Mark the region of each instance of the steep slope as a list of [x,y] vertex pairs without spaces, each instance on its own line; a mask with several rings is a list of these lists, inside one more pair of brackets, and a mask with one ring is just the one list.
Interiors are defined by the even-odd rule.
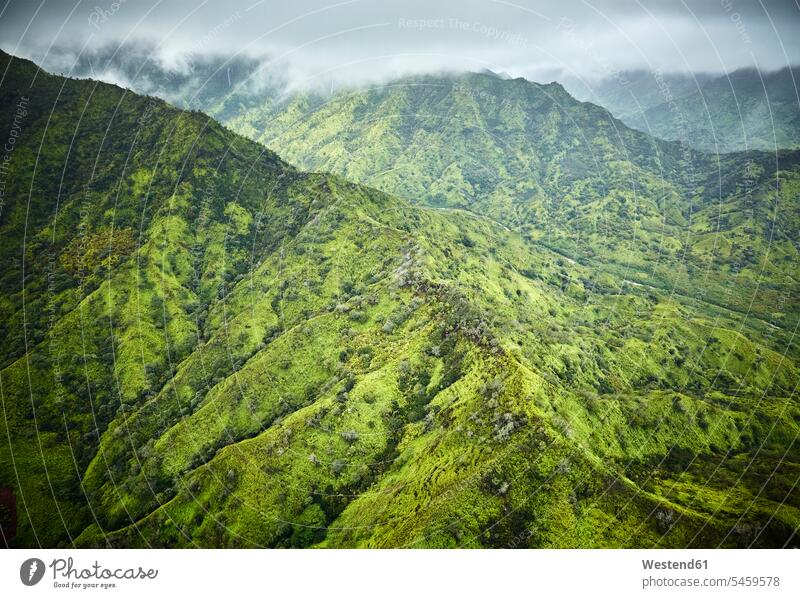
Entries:
[[681,175],[683,157],[672,151],[658,153],[661,148],[650,139],[617,123],[600,107],[576,102],[559,84],[540,85],[521,79],[508,80],[491,74],[466,74],[407,78],[366,90],[345,91],[328,98],[310,94],[294,96],[285,104],[268,101],[263,108],[246,111],[240,117],[225,121],[231,128],[271,146],[281,145],[286,159],[306,169],[331,171],[437,207],[457,207],[485,213],[507,224],[522,225],[538,216],[536,208],[573,189],[580,182],[600,188],[602,177],[608,187],[630,186],[631,168],[655,172],[671,180]]
[[647,110],[639,119],[630,123],[638,128],[650,127],[651,133],[666,139],[676,139],[683,134],[695,147],[708,151],[727,152],[748,149],[776,150],[782,148],[796,148],[800,146],[800,68],[787,68],[777,72],[764,74],[752,70],[738,71],[707,83],[695,92],[677,100],[674,107],[665,103]]
[[[575,101],[559,84],[541,85],[488,73],[410,77],[374,89],[338,91],[331,96],[314,93],[280,93],[286,83],[273,71],[274,80],[267,85],[252,61],[215,59],[202,63],[196,73],[180,75],[194,85],[179,85],[139,51],[127,62],[118,54],[98,62],[127,68],[131,80],[166,97],[188,99],[199,94],[202,107],[245,136],[259,140],[302,169],[333,172],[355,181],[368,184],[417,204],[462,209],[484,214],[568,257],[608,273],[743,313],[791,331],[797,323],[796,271],[798,220],[796,200],[798,152],[763,153],[751,152],[716,157],[689,149],[703,136],[684,127],[677,143],[664,143],[627,127],[597,106]],[[626,90],[616,102],[654,107],[663,99],[663,84],[676,99],[703,84],[711,90],[705,95],[721,98],[734,86],[740,100],[762,89],[758,72],[740,71],[727,77],[665,75],[657,80],[651,72],[622,73]],[[764,76],[770,99],[791,111],[794,88],[786,70]],[[231,86],[219,85],[225,68],[236,65],[239,76]],[[607,96],[619,90],[616,80],[599,91]],[[776,131],[792,130],[775,119]],[[731,276],[739,292],[729,293]],[[789,338],[779,331],[782,345]]]
[[[159,100],[138,97],[112,86],[53,77],[27,62],[2,57],[3,122],[18,127],[17,144],[8,156],[2,225],[2,321],[5,340],[2,350],[2,375],[5,421],[13,445],[2,454],[3,482],[18,485],[18,511],[25,531],[23,542],[50,544],[84,524],[74,511],[86,498],[75,477],[95,455],[98,441],[110,422],[131,405],[145,400],[170,377],[171,368],[193,351],[214,325],[207,321],[209,305],[269,247],[274,247],[313,216],[311,202],[330,195],[314,189],[324,183],[297,174],[273,155],[227,132],[203,115],[178,112]],[[24,116],[16,121],[10,115],[26,97]],[[271,187],[281,199],[263,192]],[[265,210],[271,218],[257,218]]]
[[629,126],[663,139],[683,141],[695,149],[712,152],[730,152],[751,149],[772,150],[800,147],[800,68],[788,67],[775,72],[760,72],[754,69],[744,69],[722,76],[665,75],[643,72],[625,73],[590,86],[574,83],[568,88],[582,98],[606,107]]
[[[797,358],[785,320],[797,319],[793,296],[771,308],[783,311],[769,324],[710,302],[630,282],[626,270],[573,260],[532,225],[516,230],[481,214],[417,205],[328,175],[304,174],[198,113],[187,113],[109,85],[52,77],[24,61],[1,57],[3,122],[15,127],[15,107],[23,95],[29,99],[12,154],[0,226],[4,343],[0,386],[3,411],[0,482],[17,496],[18,530],[2,526],[5,542],[18,546],[711,546],[796,545],[799,411],[793,396],[798,381]],[[686,274],[693,288],[735,296],[739,281],[711,259],[704,276]],[[767,162],[762,173],[726,171],[731,202],[760,202],[760,196],[741,189],[771,179]],[[775,274],[774,289],[795,289]],[[730,228],[750,236],[736,220]]]
[[[304,169],[330,171],[424,205],[463,209],[485,215],[569,257],[638,282],[696,297],[771,321],[775,303],[789,301],[793,308],[781,312],[782,324],[791,329],[797,322],[794,261],[797,257],[798,207],[795,200],[799,152],[775,154],[752,152],[721,157],[695,152],[680,144],[662,142],[629,128],[597,106],[576,101],[558,84],[540,85],[520,79],[510,80],[487,74],[411,78],[370,90],[345,92],[326,99],[312,95],[294,97],[285,105],[270,101],[227,122],[230,127],[281,152],[286,159]],[[724,289],[733,275],[741,292],[732,295]]]
[[607,109],[616,117],[630,125],[629,118],[665,102],[664,94],[667,89],[673,98],[679,98],[692,93],[718,76],[702,73],[656,73],[652,71],[639,69],[620,71],[596,80],[572,76],[565,74],[559,79],[568,91],[579,100],[594,103]]
[[[235,90],[240,103],[251,103],[257,98],[261,103],[268,97],[277,97],[285,90],[287,77],[274,66],[266,71],[261,68],[268,58],[243,55],[230,55],[205,52],[202,39],[196,42],[195,51],[177,56],[166,55],[158,44],[142,40],[129,40],[123,43],[102,44],[77,51],[69,45],[51,47],[45,56],[46,62],[41,65],[47,70],[76,78],[99,80],[128,88],[140,94],[156,96],[180,108],[199,110],[218,118],[236,115],[219,112],[226,97]],[[233,21],[222,24],[228,27]],[[231,103],[230,108],[240,107]]]

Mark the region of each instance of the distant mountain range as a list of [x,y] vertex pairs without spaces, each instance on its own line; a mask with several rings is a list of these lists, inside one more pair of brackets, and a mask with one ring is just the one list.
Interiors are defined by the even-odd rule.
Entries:
[[[725,75],[665,73],[644,70],[619,72],[598,80],[583,79],[564,73],[558,80],[574,98],[602,106],[630,127],[665,140],[678,141],[696,150],[724,153],[755,149],[770,150],[800,148],[800,70],[796,67],[787,67],[777,71],[763,72],[753,69],[741,69]],[[291,82],[287,66],[266,57],[231,56],[197,53],[176,59],[174,64],[166,65],[153,47],[140,44],[127,44],[123,47],[101,47],[72,61],[56,60],[58,56],[69,55],[69,51],[57,48],[51,51],[52,61],[63,67],[68,64],[73,76],[98,78],[127,86],[140,93],[159,96],[180,107],[201,110],[224,122],[241,117],[254,110],[264,110],[267,101],[280,105],[289,97],[315,95],[327,98],[332,94],[351,94],[353,89],[332,86],[332,82],[318,82],[317,93],[303,93]],[[510,80],[509,75],[502,73],[494,76]],[[389,79],[387,85],[403,84]]]
[[588,82],[566,77],[565,84],[577,98],[603,105],[629,126],[663,139],[681,141],[696,149],[712,152],[729,152],[750,149],[773,150],[783,148],[796,148],[800,146],[800,67],[787,67],[778,71],[763,73],[753,69],[742,69],[723,76],[699,75],[664,75],[646,71],[624,72],[597,82]]
[[52,48],[44,65],[64,76],[100,80],[132,89],[141,94],[156,96],[182,108],[199,110],[218,117],[233,116],[220,113],[220,104],[231,92],[236,91],[239,102],[262,102],[271,97],[278,97],[286,91],[288,84],[286,73],[275,66],[263,69],[266,57],[238,56],[201,53],[178,57],[168,64],[149,44],[132,43],[122,46],[100,46],[76,55],[68,48]]
[[692,547],[797,546],[800,410],[795,396],[800,356],[794,337],[800,318],[798,275],[800,151],[708,154],[631,129],[603,108],[574,99],[559,83],[543,85],[488,73],[410,77],[370,89],[261,94],[253,87],[225,94],[228,73],[207,96],[192,73],[160,95],[191,93],[226,126],[197,110],[185,111],[111,84],[53,76],[29,62],[0,53],[0,135],[17,139],[6,161],[0,225],[0,385],[3,414],[0,425],[0,488],[15,498],[16,517],[0,509],[3,537],[10,546],[325,547]]

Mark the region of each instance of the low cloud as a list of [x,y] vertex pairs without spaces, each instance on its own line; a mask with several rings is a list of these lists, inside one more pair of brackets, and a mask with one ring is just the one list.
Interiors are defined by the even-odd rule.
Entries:
[[[141,57],[171,71],[186,70],[199,55],[218,55],[261,60],[265,71],[281,72],[292,85],[363,83],[414,72],[490,69],[536,80],[550,80],[561,77],[601,78],[619,71],[643,68],[665,72],[726,72],[750,65],[769,70],[800,62],[800,10],[794,1],[690,0],[683,2],[644,0],[608,0],[571,3],[561,1],[451,0],[296,0],[292,3],[253,0],[220,2],[97,0],[91,4],[10,0],[0,18],[0,45],[7,51],[29,57],[58,72],[67,72],[87,56],[114,55],[108,49],[148,48],[148,55]],[[122,77],[109,66],[109,76]]]

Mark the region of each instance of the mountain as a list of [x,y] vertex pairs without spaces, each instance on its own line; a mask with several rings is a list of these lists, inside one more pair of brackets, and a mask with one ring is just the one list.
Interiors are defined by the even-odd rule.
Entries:
[[[793,149],[800,147],[800,74],[797,67],[788,67],[775,71],[740,69],[724,75],[701,73],[665,73],[643,70],[621,71],[596,80],[576,77],[566,73],[559,74],[558,80],[571,95],[580,100],[604,107],[628,126],[663,140],[678,141],[696,150],[721,153],[758,149],[762,150]],[[132,41],[119,46],[103,46],[83,52],[75,59],[65,60],[75,52],[67,48],[54,48],[48,61],[78,76],[118,83],[144,94],[156,95],[180,107],[200,110],[224,122],[241,122],[237,117],[245,115],[243,126],[280,114],[289,104],[302,110],[304,103],[321,104],[336,96],[347,95],[349,90],[317,83],[317,89],[324,87],[326,92],[305,92],[291,83],[290,68],[280,61],[261,56],[210,54],[198,50],[178,57],[163,58],[157,46]],[[480,74],[503,80],[512,79],[509,75],[486,70]],[[403,79],[388,81],[387,87],[405,84]]]
[[742,69],[723,76],[666,74],[643,71],[627,72],[595,82],[569,80],[568,87],[577,97],[603,105],[629,126],[667,140],[680,140],[696,149],[712,152],[730,152],[752,149],[773,150],[800,147],[800,68],[786,67],[775,72],[763,72],[753,69]]
[[206,52],[198,41],[197,51],[171,56],[161,51],[158,45],[138,40],[132,40],[121,44],[102,45],[83,49],[80,53],[68,46],[55,46],[45,56],[44,67],[70,77],[98,80],[128,88],[140,94],[156,96],[180,108],[198,110],[222,118],[236,116],[220,112],[222,101],[235,91],[238,104],[228,103],[229,108],[241,109],[241,105],[252,105],[286,93],[288,85],[288,74],[282,65],[271,62],[267,56],[231,55]]
[[[426,206],[466,210],[482,214],[570,258],[643,284],[705,299],[770,321],[778,296],[792,296],[787,287],[772,289],[772,281],[794,279],[798,215],[791,189],[795,189],[798,152],[769,153],[751,152],[720,157],[697,152],[677,143],[665,143],[631,129],[596,105],[578,102],[557,83],[544,85],[483,74],[410,77],[386,86],[337,94],[329,98],[311,94],[290,98],[287,103],[268,102],[226,122],[230,128],[264,144],[304,170],[332,172]],[[789,330],[797,323],[796,309],[781,313]],[[741,292],[738,298],[726,290],[732,276]],[[699,271],[709,284],[698,287],[696,279]],[[772,272],[765,287],[761,274],[766,269]],[[786,178],[775,181],[776,164]],[[777,200],[774,194],[777,183],[781,191]]]
[[641,113],[664,103],[666,90],[674,98],[684,97],[695,92],[707,83],[714,80],[717,76],[704,73],[664,73],[645,70],[628,70],[617,72],[597,80],[576,77],[565,74],[559,79],[570,93],[579,100],[597,104],[609,110],[613,115],[627,123]]
[[[718,160],[630,131],[600,108],[575,101],[560,88],[480,74],[445,80],[445,88],[409,85],[342,98],[336,114],[321,105],[303,118],[319,124],[284,137],[283,154],[345,169],[354,178],[397,189],[400,197],[329,174],[307,174],[199,112],[186,112],[110,84],[51,76],[28,61],[1,55],[2,136],[17,139],[5,162],[0,227],[1,367],[0,482],[2,538],[11,546],[525,547],[772,546],[797,545],[800,410],[795,401],[799,357],[791,337],[797,322],[796,227],[798,155],[749,153]],[[377,174],[394,167],[425,182]],[[703,183],[687,195],[687,168]],[[332,149],[352,152],[353,167]]]

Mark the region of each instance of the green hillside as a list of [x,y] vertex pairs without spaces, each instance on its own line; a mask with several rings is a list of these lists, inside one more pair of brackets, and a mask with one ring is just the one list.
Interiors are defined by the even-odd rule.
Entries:
[[[557,83],[544,85],[485,74],[416,77],[368,90],[342,93],[326,99],[312,94],[294,97],[285,105],[269,102],[226,123],[233,129],[264,144],[301,169],[332,172],[426,206],[469,210],[498,221],[510,229],[569,258],[632,281],[692,297],[771,320],[776,302],[790,302],[795,308],[779,311],[787,330],[797,324],[797,295],[790,292],[796,276],[798,205],[796,200],[798,152],[775,154],[755,152],[716,156],[696,152],[679,144],[661,142],[629,128],[598,106],[576,101]],[[737,292],[731,293],[733,278]]]
[[[205,52],[205,48],[197,48],[204,51],[178,56],[166,63],[156,44],[137,39],[128,41],[121,45],[114,43],[87,48],[76,57],[70,67],[70,76],[95,79],[118,84],[144,95],[154,95],[180,108],[200,110],[219,119],[234,117],[242,105],[249,105],[255,102],[262,103],[269,98],[276,98],[286,91],[288,77],[274,69],[262,69],[264,57],[257,58],[243,54],[231,55]],[[48,55],[51,62],[61,63],[60,57],[74,54],[73,50],[68,46],[55,46]],[[223,106],[224,99],[236,89],[237,102]]]
[[668,73],[639,69],[620,71],[598,79],[577,76],[564,73],[559,79],[568,91],[579,100],[595,103],[605,108],[622,121],[630,124],[630,119],[643,112],[664,103],[666,90],[674,98],[684,97],[696,91],[717,76],[705,73]]
[[[795,546],[800,520],[797,383],[797,155],[741,154],[718,161],[632,132],[596,106],[578,103],[560,88],[470,74],[443,88],[408,85],[344,97],[303,110],[301,98],[283,111],[269,145],[290,162],[347,176],[303,173],[209,118],[107,84],[51,77],[31,63],[3,55],[0,62],[3,134],[19,123],[19,137],[10,159],[0,223],[0,310],[5,342],[0,349],[1,446],[0,486],[14,489],[19,527],[2,535],[11,546],[528,547]],[[254,136],[265,123],[254,118],[231,125]],[[28,98],[25,117],[13,118],[23,95]]]
[[597,82],[571,81],[569,86],[579,97],[606,107],[629,126],[666,140],[679,140],[696,149],[711,152],[730,152],[748,149],[774,150],[800,147],[800,68],[786,67],[774,72],[763,72],[753,69],[741,69],[723,76],[664,74],[642,71],[628,72]]

